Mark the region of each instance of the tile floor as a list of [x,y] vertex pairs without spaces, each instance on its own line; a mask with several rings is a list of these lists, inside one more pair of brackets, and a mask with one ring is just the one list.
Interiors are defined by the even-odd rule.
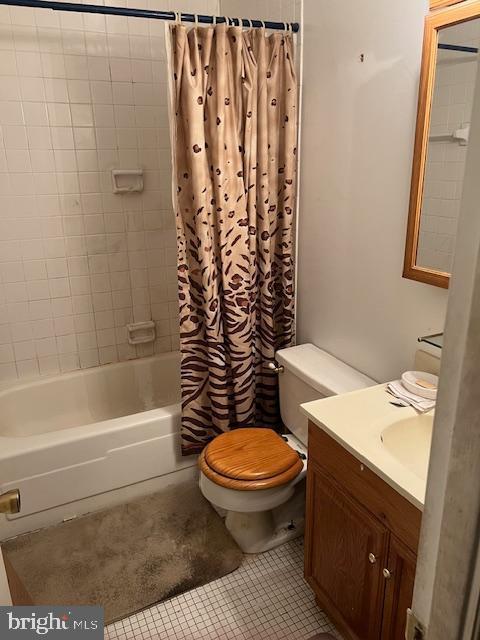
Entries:
[[152,607],[106,627],[105,640],[144,640],[151,639],[172,640],[244,640],[306,640],[320,632],[335,632],[334,627],[323,613],[316,606],[313,595],[303,579],[303,539],[297,539],[269,552],[256,556],[246,556],[242,566],[234,572],[220,579]]

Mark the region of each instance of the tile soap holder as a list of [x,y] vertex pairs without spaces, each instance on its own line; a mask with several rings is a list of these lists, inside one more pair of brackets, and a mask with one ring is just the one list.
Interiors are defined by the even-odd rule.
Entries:
[[135,323],[127,324],[128,343],[132,345],[142,344],[154,342],[156,336],[155,327],[155,323],[152,321],[144,321]]
[[112,177],[113,193],[129,193],[142,192],[144,188],[143,173],[143,169],[112,169]]

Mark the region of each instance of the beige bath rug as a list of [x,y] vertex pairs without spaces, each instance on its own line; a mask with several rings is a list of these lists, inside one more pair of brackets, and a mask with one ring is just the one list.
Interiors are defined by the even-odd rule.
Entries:
[[221,577],[236,569],[241,563],[242,553],[226,529],[221,519],[195,486],[189,484],[169,488],[137,500],[16,538],[1,544],[3,552],[24,604],[69,605],[94,604],[104,606],[106,623],[126,617],[153,604]]

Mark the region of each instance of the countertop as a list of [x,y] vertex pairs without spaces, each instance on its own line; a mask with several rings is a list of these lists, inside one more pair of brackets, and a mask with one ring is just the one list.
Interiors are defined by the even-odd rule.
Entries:
[[384,446],[381,440],[381,432],[389,422],[419,415],[412,407],[396,407],[389,403],[392,398],[386,391],[386,383],[375,386],[302,404],[301,409],[311,421],[328,434],[355,457],[418,508],[423,511],[426,487],[426,477],[421,477],[400,463]]

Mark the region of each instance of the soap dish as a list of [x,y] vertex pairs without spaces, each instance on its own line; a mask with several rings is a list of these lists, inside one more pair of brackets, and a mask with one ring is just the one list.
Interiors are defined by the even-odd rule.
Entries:
[[401,378],[403,386],[410,392],[426,399],[435,400],[437,395],[438,380],[437,376],[429,373],[417,371],[408,371],[403,373]]
[[134,345],[149,343],[154,342],[156,337],[155,327],[155,322],[151,321],[142,321],[144,322],[139,322],[127,324],[127,335],[129,344]]

